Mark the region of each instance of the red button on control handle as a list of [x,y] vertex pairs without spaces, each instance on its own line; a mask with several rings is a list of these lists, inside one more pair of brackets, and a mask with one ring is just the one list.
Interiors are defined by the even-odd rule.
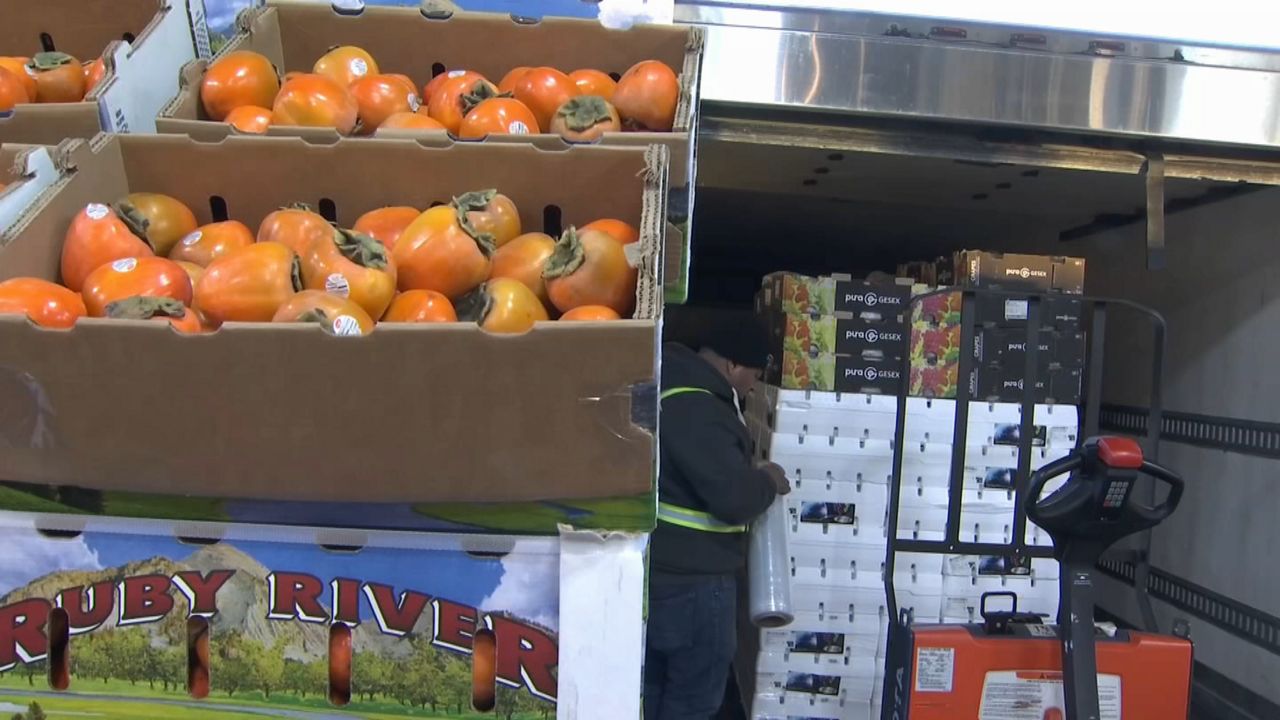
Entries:
[[1143,465],[1143,452],[1137,442],[1130,438],[1109,436],[1100,438],[1097,442],[1099,459],[1109,467],[1120,469],[1140,469]]

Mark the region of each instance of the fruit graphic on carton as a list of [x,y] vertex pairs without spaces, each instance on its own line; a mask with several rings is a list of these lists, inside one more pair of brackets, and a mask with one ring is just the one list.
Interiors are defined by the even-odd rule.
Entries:
[[807,389],[823,391],[832,391],[835,385],[835,361],[831,355],[821,355],[814,357],[785,351],[782,361],[781,386],[787,389]]
[[950,292],[931,295],[913,301],[911,335],[911,371],[908,391],[910,395],[935,398],[956,398],[959,373],[958,369],[961,347],[961,292]]
[[783,325],[783,334],[782,345],[784,353],[804,355],[812,357],[822,353],[831,353],[835,351],[836,322],[832,317],[810,317],[802,315],[786,315]]

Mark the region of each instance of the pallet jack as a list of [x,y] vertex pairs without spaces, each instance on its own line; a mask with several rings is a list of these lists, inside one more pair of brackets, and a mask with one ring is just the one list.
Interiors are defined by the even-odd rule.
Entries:
[[[1102,554],[1118,540],[1154,527],[1172,514],[1181,500],[1184,482],[1174,472],[1144,458],[1140,446],[1129,437],[1093,437],[1071,454],[1033,472],[1024,502],[1026,517],[1049,533],[1060,568],[1060,624],[1044,625],[1038,615],[1017,612],[1016,595],[1010,611],[988,611],[987,598],[1009,593],[989,593],[982,598],[982,625],[911,625],[906,617],[890,631],[883,716],[887,720],[1169,720],[1188,717],[1193,647],[1188,639],[1120,630],[1109,636],[1094,627],[1093,571]],[[1164,502],[1148,507],[1133,497],[1135,485],[1142,475],[1169,486]],[[1069,473],[1066,483],[1046,497],[1040,497],[1048,481]]]

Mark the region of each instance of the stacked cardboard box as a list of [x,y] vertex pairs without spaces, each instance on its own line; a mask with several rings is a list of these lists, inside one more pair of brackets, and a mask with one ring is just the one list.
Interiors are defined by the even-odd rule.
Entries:
[[[749,399],[746,417],[759,455],[783,466],[794,489],[786,499],[790,517],[789,543],[791,596],[795,621],[786,628],[761,631],[752,718],[878,718],[888,607],[884,591],[888,490],[892,477],[898,398],[890,396],[792,390],[761,384]],[[910,609],[917,622],[976,622],[983,592],[1015,591],[1020,609],[1053,617],[1057,611],[1057,563],[1049,559],[1017,564],[1009,557],[900,553],[895,558],[894,589],[900,609]],[[960,522],[962,541],[1009,543],[1013,538],[1020,407],[1013,403],[974,403],[968,415]],[[941,541],[945,538],[954,434],[955,401],[908,397],[897,537]],[[1031,464],[1033,470],[1066,454],[1077,442],[1077,411],[1073,406],[1037,405]],[[1030,523],[1025,533],[1028,543],[1045,546],[1051,541]]]
[[[1016,496],[1014,492],[1020,432],[1020,406],[1013,403],[971,402],[965,436],[962,494],[960,498],[959,541],[1004,544],[1014,541]],[[935,575],[935,564],[905,569],[901,557],[896,568],[896,587],[937,586],[941,601],[936,614],[915,612],[917,622],[979,622],[979,603],[983,593],[996,590],[1016,592],[1020,609],[1055,617],[1057,609],[1057,564],[1053,561],[1017,562],[1005,556],[934,556],[940,564]],[[934,541],[945,541],[953,457],[955,401],[908,397],[897,529],[900,538]],[[1032,471],[1066,455],[1077,444],[1078,412],[1074,406],[1036,405],[1030,464]],[[1042,530],[1028,522],[1025,532],[1026,543],[1046,547],[1052,543]]]
[[[759,455],[783,466],[794,489],[786,498],[789,515],[788,546],[793,623],[784,628],[761,631],[752,718],[812,717],[845,720],[877,717],[888,619],[883,576],[886,548],[887,489],[892,472],[892,439],[896,422],[896,397],[891,395],[853,394],[784,389],[763,385],[750,398],[747,415]],[[936,614],[940,608],[940,594],[918,600],[902,597],[903,604],[928,604]]]
[[773,349],[767,381],[782,388],[895,395],[903,388],[902,363],[906,345],[905,308],[910,294],[908,286],[869,283],[840,274],[815,278],[788,272],[777,272],[765,277],[756,299],[756,310],[770,332]]
[[919,397],[954,398],[960,381],[959,364],[961,353],[970,353],[973,369],[967,379],[970,396],[978,400],[1021,402],[1025,378],[1029,299],[1005,294],[977,294],[969,310],[975,314],[976,331],[972,348],[961,348],[962,301],[960,292],[934,292],[933,283],[952,277],[960,287],[1045,294],[1041,300],[1034,401],[1079,404],[1086,343],[1081,323],[1082,301],[1074,296],[1083,292],[1084,260],[1073,258],[963,251],[952,257],[950,274],[939,269],[948,266],[945,258],[931,263],[910,263],[899,268],[901,273],[922,283],[915,288],[916,294],[929,294],[912,302],[910,317],[911,372],[908,393]]

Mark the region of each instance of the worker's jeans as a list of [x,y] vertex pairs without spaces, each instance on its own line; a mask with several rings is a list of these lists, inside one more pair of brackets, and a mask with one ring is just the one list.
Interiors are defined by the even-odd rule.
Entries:
[[684,578],[654,574],[650,580],[647,640],[644,673],[644,720],[707,720],[716,714],[723,700],[729,672],[736,648],[736,582],[732,576],[712,576]]

